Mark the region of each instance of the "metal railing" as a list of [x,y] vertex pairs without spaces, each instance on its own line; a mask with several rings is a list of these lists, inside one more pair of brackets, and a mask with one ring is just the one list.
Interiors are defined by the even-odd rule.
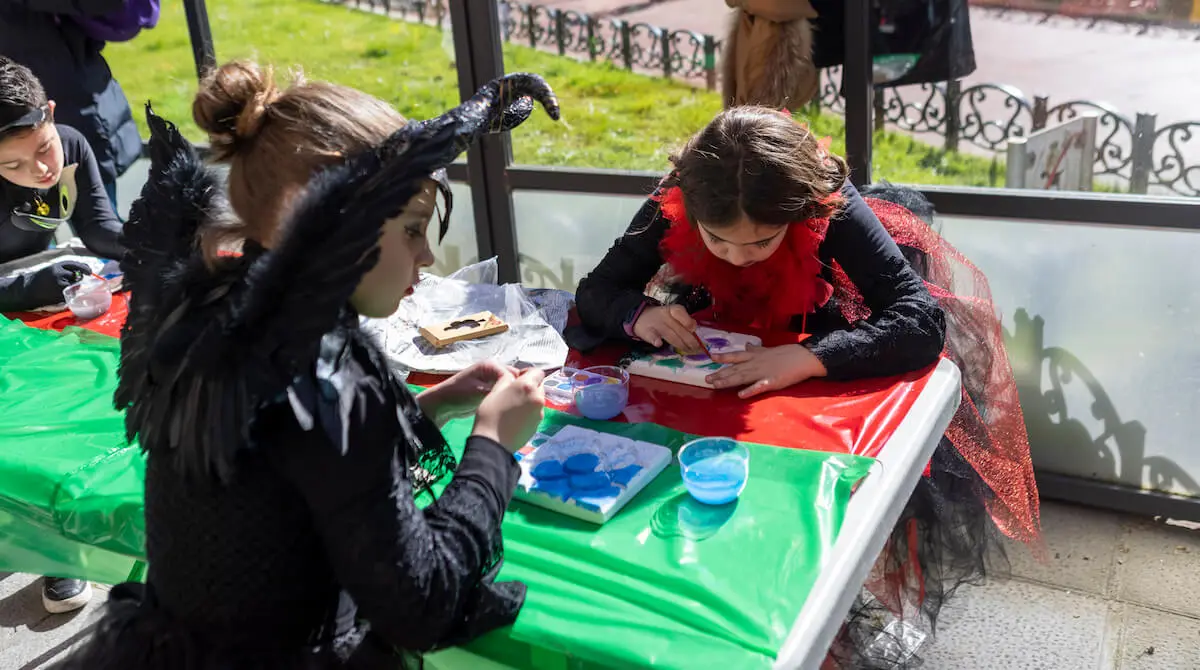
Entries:
[[[874,130],[890,128],[918,135],[932,135],[946,151],[975,150],[999,154],[1010,137],[1028,137],[1031,133],[1090,112],[1099,116],[1094,175],[1106,186],[1135,194],[1158,192],[1200,198],[1200,120],[1158,125],[1156,115],[1140,113],[1129,117],[1106,103],[1089,100],[1054,101],[1048,96],[1030,96],[1012,85],[988,83],[965,86],[959,81],[892,88],[876,88],[874,98]],[[592,62],[606,62],[631,71],[693,81],[711,89],[717,88],[721,42],[713,36],[688,30],[677,30],[533,4],[498,0],[501,30],[504,40]],[[447,0],[333,0],[357,8],[444,28],[448,20]],[[841,67],[823,70],[817,106],[843,116],[847,107],[841,93]]]

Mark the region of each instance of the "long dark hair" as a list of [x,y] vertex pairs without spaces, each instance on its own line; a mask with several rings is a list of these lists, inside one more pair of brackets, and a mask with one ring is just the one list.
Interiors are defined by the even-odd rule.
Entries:
[[745,106],[732,108],[721,113],[670,159],[675,169],[663,182],[663,187],[679,186],[682,192],[686,209],[693,225],[698,221],[717,229],[733,225],[745,216],[760,225],[783,225],[812,218],[830,217],[842,205],[841,190],[849,174],[848,166],[842,158],[824,151],[812,132],[783,113],[766,107]]

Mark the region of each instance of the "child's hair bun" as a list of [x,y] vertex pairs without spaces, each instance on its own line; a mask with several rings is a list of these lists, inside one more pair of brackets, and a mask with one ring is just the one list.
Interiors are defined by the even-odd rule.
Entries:
[[263,68],[251,61],[233,61],[215,70],[202,81],[193,103],[193,116],[197,125],[209,135],[214,160],[224,161],[233,157],[241,147],[256,138],[267,118],[269,107],[282,95],[275,83],[272,68]]

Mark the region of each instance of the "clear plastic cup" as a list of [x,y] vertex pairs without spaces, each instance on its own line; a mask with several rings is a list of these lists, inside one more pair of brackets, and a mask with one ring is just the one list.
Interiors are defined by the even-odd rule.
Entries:
[[699,502],[711,505],[722,505],[737,499],[746,487],[749,473],[749,450],[731,438],[701,438],[685,444],[679,451],[677,457],[681,467],[681,473],[686,489]]
[[612,366],[597,366],[583,369],[574,375],[572,385],[575,405],[580,414],[587,418],[595,420],[608,420],[620,415],[628,404],[630,376],[623,368]]
[[89,276],[63,289],[64,300],[69,310],[74,314],[77,319],[84,321],[96,318],[106,313],[112,304],[112,294],[106,281],[94,276]]

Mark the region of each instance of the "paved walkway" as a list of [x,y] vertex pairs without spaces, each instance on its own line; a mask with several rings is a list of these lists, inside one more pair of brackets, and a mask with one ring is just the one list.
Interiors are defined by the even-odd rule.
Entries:
[[[963,588],[945,609],[936,638],[920,650],[928,670],[1194,670],[1200,666],[1200,544],[1200,533],[1135,518],[1071,506],[1044,504],[1043,521],[1049,559],[1041,565],[1021,547],[1010,548],[1014,579]],[[101,588],[90,607],[72,615],[46,615],[41,606],[39,584],[33,576],[0,574],[0,669],[15,670],[46,668],[88,633],[108,592]]]

